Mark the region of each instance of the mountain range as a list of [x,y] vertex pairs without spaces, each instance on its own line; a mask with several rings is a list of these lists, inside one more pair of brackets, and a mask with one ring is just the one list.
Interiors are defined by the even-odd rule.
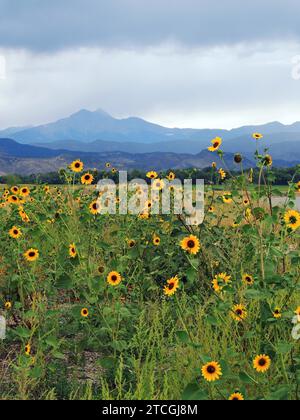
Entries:
[[210,165],[212,159],[218,160],[206,151],[211,139],[217,136],[222,137],[224,141],[222,147],[230,162],[233,153],[239,152],[244,155],[248,164],[253,164],[253,154],[256,149],[256,143],[252,137],[253,132],[261,132],[265,137],[259,142],[260,149],[269,148],[276,166],[288,167],[298,164],[300,160],[300,121],[290,125],[286,125],[276,122],[258,126],[246,126],[230,130],[218,129],[189,129],[169,128],[154,124],[139,118],[118,119],[101,110],[94,111],[82,110],[66,118],[61,119],[55,122],[39,126],[15,127],[0,131],[0,159],[3,163],[0,171],[5,174],[10,171],[29,174],[33,171],[45,172],[58,169],[73,158],[84,158],[93,167],[99,168],[99,164],[109,160],[121,169],[134,169],[149,168],[166,169],[193,166],[201,168]]

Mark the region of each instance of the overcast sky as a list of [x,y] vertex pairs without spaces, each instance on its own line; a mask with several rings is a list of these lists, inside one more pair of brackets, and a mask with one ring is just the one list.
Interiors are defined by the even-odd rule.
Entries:
[[[167,126],[226,128],[279,120],[287,124],[300,120],[300,79],[296,64],[300,62],[300,0],[79,0],[0,0],[0,128],[44,123],[66,116],[83,108],[94,110],[101,108],[117,117],[138,116]],[[6,61],[6,75],[3,67]]]

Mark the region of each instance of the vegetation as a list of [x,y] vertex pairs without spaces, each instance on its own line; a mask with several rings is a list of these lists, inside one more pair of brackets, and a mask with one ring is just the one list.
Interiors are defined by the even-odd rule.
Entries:
[[[176,177],[205,177],[215,185],[221,184],[223,193],[210,186],[206,187],[206,207],[204,223],[199,226],[189,226],[184,216],[151,215],[151,202],[139,216],[99,214],[97,206],[98,191],[91,186],[99,176],[116,176],[109,167],[101,174],[85,173],[82,161],[76,161],[58,176],[53,174],[46,178],[1,178],[10,188],[3,187],[0,209],[0,311],[7,321],[7,337],[0,341],[0,398],[5,399],[233,399],[275,399],[290,400],[299,399],[300,369],[299,341],[295,335],[297,324],[300,320],[300,260],[299,251],[300,213],[294,209],[296,194],[300,189],[299,170],[280,171],[282,182],[289,181],[285,207],[269,206],[273,194],[281,194],[271,186],[278,182],[278,171],[272,169],[267,156],[256,153],[257,169],[231,173],[214,166],[204,171],[177,171]],[[26,182],[36,185],[32,187],[14,186]],[[215,152],[222,156],[222,152],[215,142]],[[52,182],[67,186],[48,186]],[[148,178],[158,178],[154,171]],[[141,176],[136,171],[131,177]],[[85,185],[74,188],[78,182]]]

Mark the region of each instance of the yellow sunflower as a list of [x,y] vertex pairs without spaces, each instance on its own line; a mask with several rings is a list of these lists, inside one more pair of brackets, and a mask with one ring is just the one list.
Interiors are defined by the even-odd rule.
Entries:
[[295,310],[295,314],[298,316],[300,316],[300,306]]
[[70,244],[69,247],[69,256],[72,258],[76,258],[77,254],[77,251],[76,246],[73,242],[73,244]]
[[219,173],[221,180],[224,180],[225,179],[227,175],[225,171],[221,168],[219,171]]
[[273,314],[273,315],[275,319],[279,319],[283,317],[282,316],[281,309],[277,307],[277,308],[274,309]]
[[160,179],[157,179],[152,182],[152,188],[155,190],[161,191],[163,189],[165,185],[164,181]]
[[91,214],[95,215],[99,214],[100,206],[97,200],[94,201],[90,204],[89,209],[91,213]]
[[284,220],[288,228],[292,229],[293,230],[297,230],[300,226],[300,214],[298,211],[294,210],[290,210],[286,212],[284,216]]
[[171,172],[170,172],[167,177],[168,180],[171,181],[175,180],[176,176],[175,173]]
[[159,236],[155,235],[154,235],[153,239],[153,243],[155,246],[159,246],[161,242],[161,240]]
[[222,375],[222,370],[220,364],[217,362],[213,361],[209,363],[208,363],[202,367],[202,375],[206,381],[210,382],[214,382],[220,379]]
[[244,401],[244,397],[241,393],[237,392],[233,393],[229,398],[229,401]]
[[263,138],[263,135],[259,133],[255,133],[254,132],[253,137],[255,140],[259,140]]
[[111,168],[111,163],[107,162],[105,166],[106,166],[107,169]]
[[129,248],[134,248],[136,244],[137,243],[133,240],[128,240],[127,244],[128,242],[128,245]]
[[199,239],[195,236],[194,235],[190,235],[182,240],[181,243],[181,248],[189,253],[193,255],[195,255],[199,252],[201,247]]
[[151,171],[147,173],[146,176],[147,178],[152,179],[156,179],[158,176],[157,172],[153,171]]
[[211,152],[214,152],[218,150],[222,144],[222,139],[219,137],[217,137],[211,141],[212,145],[207,149]]
[[24,187],[20,189],[20,196],[23,197],[28,197],[30,194],[30,189],[28,187]]
[[81,177],[81,183],[84,185],[91,185],[93,183],[94,179],[93,175],[89,174],[91,173],[87,173]]
[[39,257],[39,251],[36,249],[30,248],[32,249],[30,249],[24,253],[24,256],[25,258],[28,262],[32,262],[36,261]]
[[232,309],[231,314],[234,320],[238,321],[236,322],[241,322],[247,318],[247,311],[245,306],[240,304],[239,305],[235,305]]
[[114,271],[110,273],[109,273],[107,277],[107,282],[112,286],[118,286],[122,281],[122,277],[118,272]]
[[12,204],[19,204],[20,202],[19,198],[15,195],[12,195],[8,197],[8,202]]
[[245,284],[249,285],[253,285],[254,283],[254,279],[252,275],[245,273],[244,275],[243,273],[242,279]]
[[13,186],[11,189],[11,192],[14,194],[19,194],[19,188],[17,186]]
[[81,315],[83,318],[87,318],[89,316],[89,312],[87,308],[83,308],[81,311]]
[[84,168],[84,164],[78,159],[71,163],[70,168],[73,172],[78,173],[82,172]]
[[214,213],[215,211],[215,210],[214,206],[210,206],[208,210],[210,214],[211,213]]
[[259,355],[254,359],[253,364],[254,369],[259,373],[266,373],[270,368],[272,363],[270,357],[266,355]]
[[22,235],[22,233],[20,229],[15,226],[14,226],[10,229],[9,234],[11,237],[11,238],[15,239],[19,239]]
[[12,307],[12,303],[10,301],[6,301],[8,302],[5,302],[4,306],[6,310],[10,310]]
[[170,296],[174,295],[179,287],[179,280],[178,276],[176,276],[172,278],[168,280],[167,279],[167,284],[164,288],[164,293],[166,296]]
[[231,282],[231,276],[227,275],[227,273],[220,273],[216,275],[212,282],[213,287],[216,292],[219,293],[222,291],[225,286]]
[[243,205],[246,207],[250,205],[250,202],[248,198],[245,198],[243,201]]
[[25,354],[28,356],[30,356],[31,352],[31,346],[32,345],[28,344],[26,345],[24,351],[25,349]]
[[269,167],[273,165],[273,160],[271,155],[267,154],[263,159],[263,163],[264,165]]
[[296,188],[297,192],[300,192],[300,181],[296,184]]
[[231,204],[233,202],[232,195],[230,192],[226,192],[224,193],[222,198],[224,203],[227,204]]

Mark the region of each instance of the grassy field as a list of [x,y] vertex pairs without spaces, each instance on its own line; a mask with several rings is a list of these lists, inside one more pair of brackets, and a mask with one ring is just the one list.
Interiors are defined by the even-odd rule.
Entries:
[[85,172],[68,169],[69,185],[65,187],[32,186],[3,188],[0,209],[1,232],[0,259],[0,313],[7,321],[6,340],[0,340],[0,399],[179,399],[214,400],[243,399],[299,399],[300,369],[299,342],[295,336],[296,313],[300,314],[300,265],[299,246],[300,214],[291,211],[299,185],[295,183],[284,189],[289,198],[285,208],[271,208],[267,205],[272,193],[272,170],[261,160],[262,182],[258,187],[251,184],[251,174],[236,178],[228,178],[218,191],[207,189],[205,219],[201,226],[188,226],[183,216],[151,216],[149,209],[139,216],[101,215],[94,211],[93,203],[97,200],[97,190],[89,186],[75,187]]

